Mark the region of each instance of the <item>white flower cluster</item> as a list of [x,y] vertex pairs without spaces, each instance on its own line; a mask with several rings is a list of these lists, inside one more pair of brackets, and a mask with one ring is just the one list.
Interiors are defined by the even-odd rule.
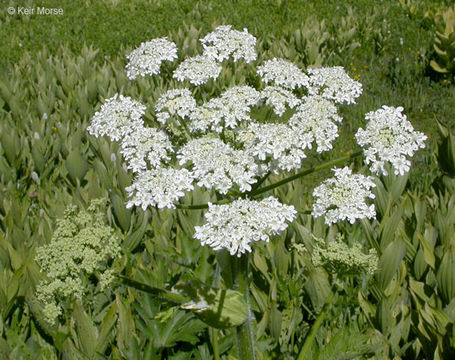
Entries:
[[138,102],[133,100],[129,97],[125,97],[121,95],[116,94],[113,98],[107,99],[98,112],[96,112],[91,121],[91,124],[88,128],[89,133],[97,137],[100,136],[106,135],[114,141],[117,141],[134,130],[143,126],[143,122],[142,117],[145,113],[146,107]]
[[191,83],[197,86],[205,83],[211,78],[215,80],[219,75],[222,69],[222,67],[212,58],[207,56],[199,55],[194,57],[188,58],[183,61],[174,72],[173,77],[182,82],[187,79]]
[[188,127],[192,133],[201,132],[205,132],[209,130],[221,132],[223,128],[220,124],[221,120],[221,115],[222,101],[219,99],[212,99],[205,104],[198,106],[190,113]]
[[269,160],[268,157],[272,159],[269,169],[278,175],[278,170],[284,170],[289,171],[300,168],[302,159],[306,157],[304,150],[306,148],[311,147],[311,135],[297,132],[291,127],[285,124],[275,123],[261,124],[255,123],[251,123],[246,130],[239,132],[238,140],[244,144],[245,151],[255,156],[261,161]]
[[148,169],[147,163],[153,168],[160,166],[162,162],[166,162],[170,160],[169,154],[173,152],[173,146],[167,134],[163,131],[148,127],[141,126],[137,128],[132,132],[124,136],[121,143],[121,153],[127,165],[127,168],[136,173]]
[[257,201],[245,199],[239,199],[229,204],[219,205],[209,204],[209,210],[205,215],[207,222],[204,226],[195,226],[195,238],[201,241],[202,245],[208,245],[215,250],[227,249],[231,255],[235,255],[240,256],[247,251],[251,252],[250,243],[258,241],[269,241],[269,236],[279,234],[287,228],[287,221],[292,222],[295,218],[296,212],[293,206],[282,205],[276,198],[269,197],[261,201]]
[[194,178],[192,173],[186,169],[179,169],[160,167],[153,169],[140,172],[134,180],[133,184],[125,189],[131,199],[127,204],[127,209],[136,206],[141,206],[144,210],[149,206],[156,206],[161,209],[164,208],[175,208],[174,202],[184,195],[184,191],[189,191],[193,189],[193,182]]
[[372,178],[359,174],[352,174],[352,171],[347,167],[340,169],[334,168],[335,176],[323,182],[321,185],[314,189],[313,196],[317,198],[313,208],[312,215],[316,217],[324,216],[327,225],[348,219],[350,223],[354,223],[356,219],[371,218],[376,215],[374,205],[367,205],[365,201],[368,198],[376,198],[370,189],[375,186]]
[[235,184],[239,186],[241,192],[243,192],[251,190],[251,184],[257,181],[254,177],[257,175],[258,167],[255,163],[253,158],[243,151],[233,149],[218,138],[206,137],[192,140],[185,144],[180,150],[177,157],[180,161],[180,165],[191,163],[193,166],[192,170],[199,186],[203,186],[209,189],[212,187],[224,194]]
[[177,47],[175,43],[171,42],[165,38],[159,38],[148,42],[142,43],[139,48],[136,49],[127,56],[129,62],[126,67],[127,72],[127,76],[131,81],[140,76],[159,74],[161,65],[164,60],[172,61],[177,59]]
[[215,59],[220,62],[228,58],[232,54],[235,62],[243,57],[247,63],[256,60],[257,55],[255,51],[256,39],[255,37],[248,33],[247,29],[245,29],[241,32],[236,30],[232,30],[230,25],[225,26],[218,26],[214,32],[210,33],[200,40],[202,42],[204,50],[204,55]]
[[266,61],[262,65],[258,67],[257,72],[262,78],[263,81],[268,84],[273,83],[278,86],[281,86],[290,89],[294,89],[298,87],[304,86],[308,87],[309,83],[309,79],[307,75],[302,72],[297,66],[290,62],[283,59],[274,58],[274,59]]
[[427,138],[423,133],[415,131],[410,122],[406,120],[406,115],[402,114],[403,107],[394,107],[384,106],[380,109],[366,114],[365,118],[369,121],[365,130],[360,128],[355,136],[358,144],[364,148],[365,162],[370,165],[370,170],[375,173],[387,175],[387,171],[384,166],[386,162],[390,163],[394,169],[395,175],[402,175],[410,170],[410,162],[405,156],[413,156],[414,152],[421,148],[426,147],[424,142]]
[[261,93],[262,97],[266,99],[266,105],[272,106],[274,111],[277,115],[282,116],[286,109],[286,103],[290,108],[294,108],[302,102],[290,91],[277,86],[267,86]]
[[379,259],[375,250],[371,249],[368,254],[363,253],[362,244],[356,243],[350,247],[344,241],[340,234],[333,240],[326,244],[324,240],[314,237],[315,243],[312,254],[312,261],[315,266],[323,266],[329,271],[338,274],[357,274],[364,273],[372,275],[377,271]]
[[190,115],[190,113],[197,107],[196,101],[193,97],[191,91],[188,89],[173,89],[168,91],[159,98],[155,106],[156,115],[159,122],[163,124],[172,116],[176,115],[182,118]]
[[[168,90],[157,99],[154,109],[159,128],[147,128],[142,120],[146,107],[128,97],[116,96],[108,100],[95,115],[89,128],[90,133],[97,136],[107,135],[114,141],[121,140],[120,149],[129,169],[135,174],[133,184],[126,189],[130,197],[127,206],[174,208],[177,201],[196,184],[226,195],[233,188],[245,193],[267,172],[293,171],[300,168],[313,144],[318,153],[332,149],[332,143],[338,136],[338,125],[342,120],[337,108],[338,104],[353,104],[362,92],[362,85],[349,77],[342,67],[329,67],[308,70],[305,74],[297,65],[283,59],[276,58],[262,62],[255,70],[262,80],[261,91],[238,81],[243,77],[231,79],[230,87],[217,97],[210,97],[205,88],[180,88]],[[239,255],[250,250],[249,243],[260,240],[268,240],[268,236],[283,230],[295,215],[294,209],[281,204],[275,199],[269,198],[263,201],[237,200],[229,205],[211,206],[207,215],[208,223],[197,230],[196,238],[216,249],[226,248],[233,254]],[[373,172],[386,174],[385,163],[390,161],[397,175],[409,171],[409,159],[419,147],[424,147],[425,135],[415,131],[402,113],[402,108],[384,107],[365,116],[368,121],[366,129],[359,129],[356,136],[357,142],[363,147],[366,160]],[[251,62],[258,58],[255,50],[256,40],[246,29],[242,32],[234,30],[229,26],[221,26],[201,40],[204,50],[203,54],[185,59],[174,71],[173,78],[198,86],[220,77],[222,61],[227,60]],[[314,190],[315,202],[313,216],[324,216],[328,225],[347,218],[351,223],[360,218],[372,218],[375,214],[374,206],[366,204],[366,198],[375,198],[370,190],[374,185],[370,177],[355,175],[348,168],[334,169],[336,175]],[[177,59],[177,49],[174,43],[162,38],[143,44],[128,56],[127,75],[131,79],[148,74],[158,74],[163,61]],[[256,120],[260,113],[266,113],[265,119]],[[228,84],[219,84],[211,93]],[[255,107],[267,107],[264,111]]]
[[314,69],[309,69],[308,72],[310,74],[309,81],[309,93],[312,95],[320,95],[325,98],[332,100],[338,103],[355,103],[355,99],[361,95],[362,91],[362,84],[350,78],[343,68],[344,67],[329,67]]
[[342,118],[338,115],[336,106],[330,101],[319,96],[303,97],[301,105],[297,108],[297,112],[290,118],[290,126],[304,138],[305,140],[311,142],[316,141],[317,147],[318,153],[332,149],[332,143],[337,136],[338,138],[338,127],[334,122],[342,122]]
[[252,106],[257,105],[261,99],[261,93],[249,86],[235,86],[226,91],[218,98],[214,98],[194,110],[189,116],[191,122],[189,126],[192,131],[205,131],[208,129],[221,133],[224,128],[228,128],[235,129],[241,121],[251,121],[249,114]]

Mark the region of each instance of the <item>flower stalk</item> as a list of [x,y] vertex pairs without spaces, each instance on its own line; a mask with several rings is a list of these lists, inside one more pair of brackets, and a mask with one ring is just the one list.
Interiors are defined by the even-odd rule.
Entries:
[[[325,163],[302,171],[298,173],[266,186],[261,188],[253,189],[251,192],[247,193],[248,197],[253,197],[263,193],[274,189],[285,184],[293,181],[308,175],[334,166],[359,156],[362,154],[362,151],[358,151],[353,153],[339,158]],[[180,204],[176,204],[176,209],[187,210],[193,210],[208,209],[208,203],[204,204],[196,204],[192,205]],[[235,199],[226,199],[212,203],[219,205],[229,203],[235,200]],[[263,179],[265,180],[265,176]]]
[[241,292],[244,295],[248,310],[248,317],[244,323],[236,328],[236,333],[238,346],[239,358],[241,360],[256,360],[255,341],[253,323],[253,316],[249,296],[249,284],[251,280],[250,275],[250,262],[251,254],[249,253],[239,258],[231,257],[231,262],[234,275],[234,286],[236,290]]
[[339,158],[325,163],[302,171],[294,175],[285,178],[281,180],[267,186],[260,188],[249,193],[249,196],[252,197],[274,189],[278,187],[308,175],[322,170],[327,169],[344,162],[359,156],[362,154],[362,151],[358,151],[353,153]]

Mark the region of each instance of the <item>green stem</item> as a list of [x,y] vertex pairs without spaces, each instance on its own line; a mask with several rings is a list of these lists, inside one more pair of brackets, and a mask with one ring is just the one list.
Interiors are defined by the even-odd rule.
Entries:
[[252,191],[254,191],[262,185],[266,179],[270,176],[271,172],[272,171],[268,171],[263,177],[259,179],[257,183],[253,184],[251,192]]
[[[253,188],[250,192],[246,193],[247,196],[252,197],[258,195],[276,188],[280,186],[321,170],[329,168],[338,164],[354,158],[362,154],[362,151],[358,151],[353,153],[328,162],[324,164],[304,170],[294,175],[288,177],[277,182],[261,188]],[[209,204],[198,204],[192,205],[180,204],[176,204],[177,209],[188,210],[192,210],[207,209]],[[229,203],[235,200],[235,199],[225,199],[217,202],[213,202],[213,204],[224,204]],[[259,181],[261,182],[264,181],[265,177]]]
[[329,168],[333,166],[351,159],[356,157],[362,154],[362,151],[358,151],[353,153],[328,162],[327,163],[304,170],[294,175],[288,177],[277,182],[256,190],[251,191],[248,195],[252,197],[263,193],[300,178],[318,171]]
[[191,301],[191,300],[179,294],[173,293],[161,288],[152,287],[148,285],[126,277],[119,275],[121,276],[117,276],[119,282],[127,286],[149,293],[157,297],[168,301],[174,303],[179,304],[183,304]]
[[[206,204],[185,205],[187,204],[175,204],[176,208],[180,210],[192,210],[207,209],[208,207],[208,203],[204,203]],[[219,205],[229,203],[233,201],[235,199],[223,199],[223,200],[212,202],[212,204],[217,205]]]
[[217,333],[217,329],[212,327],[211,330],[212,346],[213,350],[214,360],[220,360],[218,344]]
[[334,296],[334,291],[331,291],[325,304],[322,310],[316,319],[315,323],[314,323],[310,333],[305,340],[304,344],[298,358],[298,360],[304,360],[307,353],[316,335],[317,331],[321,325],[323,321],[325,316],[329,309]]
[[303,215],[308,215],[312,213],[312,210],[300,210],[296,209],[297,213]]
[[184,129],[185,130],[185,134],[188,140],[191,140],[192,138],[192,136],[187,124],[186,123],[183,119],[178,116],[177,117],[180,124]]
[[232,262],[238,262],[237,264],[233,264],[233,268],[235,272],[235,286],[237,290],[243,293],[247,304],[248,315],[246,321],[241,325],[236,328],[239,357],[240,360],[256,360],[255,342],[253,324],[253,316],[249,296],[250,269],[249,268],[251,254],[249,252],[248,255],[244,255],[240,259],[232,257]]

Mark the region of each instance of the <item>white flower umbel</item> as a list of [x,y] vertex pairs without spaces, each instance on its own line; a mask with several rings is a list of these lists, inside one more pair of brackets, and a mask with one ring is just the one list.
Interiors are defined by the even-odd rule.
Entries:
[[365,201],[368,198],[372,199],[376,196],[369,190],[375,186],[372,178],[359,174],[352,174],[352,171],[347,167],[340,169],[334,168],[335,176],[323,182],[321,185],[314,189],[313,195],[316,199],[313,209],[312,215],[316,217],[324,216],[327,225],[348,219],[350,223],[354,223],[356,219],[371,218],[376,215],[374,205],[367,205]]
[[274,111],[277,115],[282,116],[286,109],[286,103],[290,108],[294,108],[300,104],[300,100],[290,91],[277,86],[267,86],[261,93],[262,97],[266,99],[266,105],[272,106]]
[[193,189],[193,176],[191,172],[186,169],[162,168],[157,168],[149,170],[143,171],[138,174],[134,180],[132,185],[126,188],[128,195],[131,199],[127,204],[127,209],[136,206],[141,206],[144,211],[149,206],[156,206],[159,208],[175,208],[174,202],[184,195],[184,191],[189,191]]
[[222,67],[212,58],[205,56],[198,55],[194,57],[188,58],[183,61],[174,72],[173,77],[182,82],[182,81],[187,80],[194,85],[200,85],[205,83],[211,78],[215,80],[219,75],[222,69]]
[[168,91],[159,98],[155,106],[156,115],[159,122],[164,124],[170,117],[176,115],[182,118],[189,115],[197,106],[196,101],[192,96],[191,90],[187,89],[173,89]]
[[231,88],[226,91],[218,98],[214,98],[196,109],[190,116],[190,124],[189,126],[192,131],[204,131],[208,129],[221,133],[224,127],[233,129],[237,127],[241,121],[251,121],[250,115],[251,107],[258,104],[261,99],[261,93],[249,86],[237,86]]
[[189,120],[188,126],[191,132],[205,132],[209,129],[214,131],[221,132],[223,129],[220,123],[222,119],[222,113],[223,105],[220,99],[212,99],[204,104],[195,108],[189,115],[190,122]]
[[237,184],[242,192],[251,190],[251,184],[257,181],[255,178],[258,172],[258,168],[254,161],[254,159],[245,152],[233,149],[218,138],[207,137],[191,140],[179,150],[177,157],[180,161],[180,165],[191,163],[193,166],[192,170],[199,186],[203,186],[209,189],[213,187],[221,193],[226,194],[233,184]]
[[116,94],[114,97],[106,100],[99,111],[95,113],[88,128],[87,128],[90,134],[96,136],[96,137],[106,135],[114,141],[117,141],[137,128],[143,125],[142,117],[145,113],[146,107],[140,103],[131,99],[131,98]]
[[307,141],[309,135],[310,143],[316,141],[318,153],[332,149],[332,143],[338,136],[338,128],[335,122],[341,122],[342,118],[338,115],[336,106],[330,101],[319,96],[303,97],[301,105],[297,108],[297,112],[290,118],[290,126],[297,132]]
[[308,86],[308,76],[301,71],[296,65],[288,61],[281,59],[274,58],[274,59],[266,61],[260,66],[258,67],[257,72],[261,77],[264,82],[268,84],[272,83],[275,85],[284,87],[290,89],[294,89],[303,86]]
[[148,127],[138,127],[137,129],[124,137],[121,142],[121,152],[127,164],[127,168],[131,169],[134,172],[139,172],[145,170],[150,167],[153,168],[160,166],[170,160],[169,154],[173,152],[172,144],[167,134],[163,131]]
[[172,61],[177,59],[177,46],[165,38],[160,38],[143,43],[126,57],[129,61],[126,67],[127,72],[127,76],[131,81],[140,76],[159,74],[161,65],[164,60]]
[[270,168],[274,173],[278,174],[278,170],[284,170],[289,171],[300,168],[302,159],[306,157],[304,149],[311,146],[312,136],[307,133],[302,134],[296,131],[291,127],[286,124],[267,124],[251,123],[246,130],[239,132],[238,140],[243,143],[246,151],[257,157],[260,161],[264,161],[272,159]]
[[362,91],[362,84],[350,78],[343,68],[344,67],[329,67],[314,69],[309,69],[308,72],[310,74],[309,81],[310,85],[309,90],[309,95],[320,95],[325,98],[332,100],[338,103],[346,103],[348,104],[355,103],[355,99],[361,95]]
[[241,32],[236,30],[231,30],[231,25],[225,26],[218,26],[214,32],[210,33],[200,40],[202,42],[204,49],[204,55],[215,59],[220,62],[228,58],[232,54],[235,62],[243,57],[247,63],[256,60],[257,55],[255,51],[256,39],[255,37],[248,33],[247,29],[245,29]]
[[394,169],[395,175],[402,175],[409,170],[411,162],[405,156],[412,156],[420,148],[425,148],[424,142],[427,138],[423,133],[415,131],[411,123],[407,120],[406,115],[402,114],[403,107],[394,107],[384,106],[380,109],[366,114],[365,118],[369,120],[365,130],[360,128],[355,136],[358,143],[364,150],[365,160],[366,164],[370,164],[370,170],[375,173],[387,175],[387,171],[384,167],[385,163],[390,163]]
[[269,236],[279,234],[287,228],[287,222],[292,222],[295,218],[296,212],[293,206],[282,205],[276,198],[269,197],[261,201],[257,201],[246,199],[239,199],[229,204],[219,205],[209,204],[209,210],[205,215],[207,222],[204,226],[195,226],[195,238],[201,241],[202,245],[208,245],[215,250],[227,249],[231,255],[236,255],[239,257],[247,251],[251,252],[251,243],[258,241],[269,241]]
[[221,96],[221,105],[219,109],[221,112],[222,119],[224,120],[224,127],[235,129],[241,121],[251,121],[249,114],[251,107],[258,104],[261,98],[261,94],[255,89],[249,86],[236,86],[225,91]]

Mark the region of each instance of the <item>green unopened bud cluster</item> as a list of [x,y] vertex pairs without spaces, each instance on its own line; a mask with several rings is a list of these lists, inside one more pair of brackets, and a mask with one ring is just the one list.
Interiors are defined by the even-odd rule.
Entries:
[[365,273],[373,276],[378,266],[378,257],[376,251],[372,248],[367,255],[363,252],[361,244],[357,243],[350,247],[344,242],[340,233],[337,237],[326,244],[325,240],[314,237],[315,243],[312,255],[312,261],[315,266],[323,266],[329,271],[338,274],[356,274]]
[[37,287],[37,298],[44,303],[44,315],[49,322],[53,323],[62,312],[60,302],[66,299],[82,298],[89,288],[88,277],[94,275],[98,277],[101,292],[113,281],[113,271],[106,268],[107,261],[118,257],[120,253],[119,239],[113,228],[106,225],[104,214],[105,205],[103,200],[93,200],[87,210],[78,211],[77,206],[71,206],[66,210],[63,218],[57,221],[57,228],[49,244],[37,249],[36,259],[46,277]]

